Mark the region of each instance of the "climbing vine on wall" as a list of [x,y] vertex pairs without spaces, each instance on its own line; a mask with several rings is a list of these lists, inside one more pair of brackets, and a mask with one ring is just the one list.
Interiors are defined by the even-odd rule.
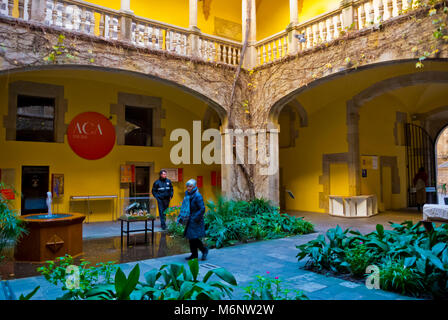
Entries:
[[[426,1],[417,1],[418,6],[429,7],[428,16],[433,17],[432,23],[435,27],[434,31],[432,35],[434,42],[430,46],[428,50],[424,50],[420,57],[419,56],[418,61],[416,64],[416,68],[423,68],[424,66],[423,61],[432,56],[435,57],[439,54],[441,49],[439,48],[440,42],[444,43],[448,42],[448,31],[447,27],[448,13],[448,9],[446,1],[434,0],[430,0]],[[413,52],[418,53],[418,47],[414,47],[410,50]]]

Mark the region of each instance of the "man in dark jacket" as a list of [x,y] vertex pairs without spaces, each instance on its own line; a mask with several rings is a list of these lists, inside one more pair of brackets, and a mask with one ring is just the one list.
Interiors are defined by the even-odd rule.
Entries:
[[173,196],[174,191],[173,190],[172,182],[167,178],[167,174],[166,170],[161,170],[160,173],[159,179],[155,181],[152,188],[152,192],[153,196],[157,199],[159,214],[162,229],[165,230],[166,228],[165,210],[169,207],[169,203]]

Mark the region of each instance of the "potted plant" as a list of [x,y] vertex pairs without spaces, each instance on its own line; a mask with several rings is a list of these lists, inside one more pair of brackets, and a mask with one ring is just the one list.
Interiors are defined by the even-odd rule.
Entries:
[[[8,247],[13,247],[24,233],[26,233],[26,230],[23,226],[22,221],[18,219],[17,210],[13,209],[12,200],[6,198],[2,192],[0,192],[0,263],[4,258],[3,254]],[[0,182],[0,190],[4,190],[7,189],[11,190],[15,193],[13,189]]]

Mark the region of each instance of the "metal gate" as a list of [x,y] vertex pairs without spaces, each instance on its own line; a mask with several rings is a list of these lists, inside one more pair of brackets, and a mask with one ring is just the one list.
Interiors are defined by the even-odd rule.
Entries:
[[424,167],[427,174],[428,174],[427,197],[427,203],[437,203],[436,180],[436,171],[435,148],[434,142],[430,135],[420,126],[409,123],[405,125],[406,152],[407,170],[407,189],[408,207],[417,207],[415,188],[414,190],[413,180],[420,167]]

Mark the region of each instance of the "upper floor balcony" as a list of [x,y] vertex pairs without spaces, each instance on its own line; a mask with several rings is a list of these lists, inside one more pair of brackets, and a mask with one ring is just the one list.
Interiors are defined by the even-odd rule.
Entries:
[[[340,38],[348,32],[378,27],[384,22],[395,18],[420,6],[420,0],[340,0],[326,1],[294,0],[232,0],[228,1],[204,0],[145,1],[131,0],[94,0],[90,1],[74,0],[0,0],[0,15],[26,20],[30,20],[70,31],[78,32],[103,39],[125,41],[137,47],[142,47],[210,62],[236,66],[242,63],[243,68],[251,69],[269,64]],[[244,61],[240,61],[244,44],[247,48],[244,55]]]

